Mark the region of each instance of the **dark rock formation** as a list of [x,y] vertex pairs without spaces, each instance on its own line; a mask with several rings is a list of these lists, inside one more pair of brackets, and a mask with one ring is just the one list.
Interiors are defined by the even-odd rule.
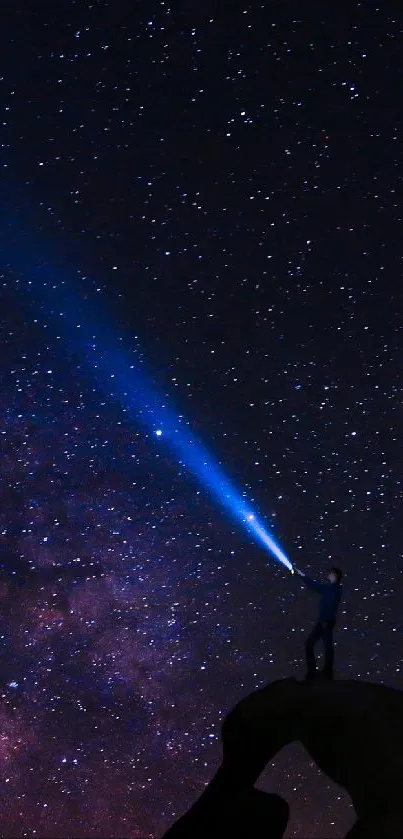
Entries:
[[286,679],[271,684],[245,698],[229,714],[222,725],[223,759],[220,768],[202,795],[186,814],[168,830],[163,839],[238,839],[280,839],[284,834],[288,820],[288,805],[280,797],[269,795],[255,789],[254,785],[265,767],[283,747],[294,741],[300,741],[320,769],[333,781],[344,788],[351,797],[357,816],[356,824],[348,834],[348,839],[397,839],[403,837],[403,693],[380,685],[355,681],[327,681],[299,682],[294,679]]

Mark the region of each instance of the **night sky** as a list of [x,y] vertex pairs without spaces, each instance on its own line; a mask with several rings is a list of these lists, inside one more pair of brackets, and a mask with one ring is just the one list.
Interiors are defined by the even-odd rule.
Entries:
[[[60,329],[66,292],[95,302],[101,323],[133,369],[142,369],[178,413],[178,423],[199,437],[299,567],[320,578],[333,563],[345,571],[345,596],[336,636],[336,677],[368,679],[402,689],[401,622],[402,380],[403,320],[402,267],[402,19],[400,3],[303,4],[170,0],[10,3],[1,33],[1,462],[0,697],[1,835],[5,837],[158,837],[198,796],[221,762],[220,724],[227,711],[244,696],[271,680],[304,673],[303,641],[316,616],[316,600],[222,508],[162,437],[117,399],[98,364],[103,349],[96,343],[88,364],[79,345]],[[287,837],[341,837],[355,818],[346,794],[324,778],[297,745],[285,749],[259,780],[261,788],[282,793],[292,808]],[[52,312],[43,291],[50,280],[61,310]]]

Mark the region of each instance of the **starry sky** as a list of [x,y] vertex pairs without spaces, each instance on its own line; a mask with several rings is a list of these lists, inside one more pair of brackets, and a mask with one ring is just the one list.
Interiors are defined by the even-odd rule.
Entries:
[[[158,837],[195,800],[220,764],[220,722],[236,701],[271,680],[304,673],[303,641],[316,616],[315,594],[305,591],[216,501],[160,436],[121,403],[96,371],[97,347],[86,365],[79,345],[65,339],[57,321],[44,302],[43,287],[49,280],[61,301],[71,282],[80,298],[95,300],[119,349],[172,403],[185,427],[200,438],[231,480],[261,514],[290,558],[316,578],[336,563],[345,571],[345,595],[337,630],[336,675],[403,687],[398,637],[401,631],[402,369],[402,18],[398,3],[317,4],[212,2],[103,0],[21,3],[15,0],[1,33],[1,357],[0,684],[1,834],[5,837]],[[287,836],[338,839],[355,819],[347,795],[321,775],[297,744],[284,750],[259,780],[261,788],[283,793],[292,810]]]

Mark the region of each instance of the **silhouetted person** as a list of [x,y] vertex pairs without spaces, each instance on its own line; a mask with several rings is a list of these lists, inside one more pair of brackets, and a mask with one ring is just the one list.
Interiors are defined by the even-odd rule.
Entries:
[[317,675],[317,671],[314,647],[322,639],[324,646],[324,666],[321,674],[324,678],[333,679],[334,655],[333,632],[342,595],[342,573],[340,569],[335,567],[331,568],[328,574],[328,582],[322,583],[313,580],[294,566],[294,571],[306,586],[320,594],[319,613],[317,622],[305,643],[306,662],[307,672],[306,679],[312,679]]
[[[403,835],[403,693],[386,686],[350,680],[299,682],[292,678],[272,683],[248,696],[230,711],[222,726],[223,760],[214,777],[196,802],[165,834],[164,839],[252,839],[278,839],[283,836],[287,823],[288,805],[281,797],[265,793],[254,786],[267,765],[282,748],[295,741],[302,743],[310,759],[337,785],[343,787],[351,799],[357,819],[345,839],[400,839]],[[319,820],[314,795],[312,801],[312,825]]]

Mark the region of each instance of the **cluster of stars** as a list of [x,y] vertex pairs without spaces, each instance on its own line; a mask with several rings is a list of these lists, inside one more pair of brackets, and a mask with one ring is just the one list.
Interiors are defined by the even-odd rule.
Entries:
[[[119,325],[115,338],[136,371],[147,363],[169,404],[174,399],[180,428],[193,428],[241,491],[249,509],[264,510],[267,525],[297,564],[315,576],[335,562],[345,570],[346,595],[337,636],[337,668],[339,677],[372,679],[401,689],[401,480],[399,447],[402,412],[402,316],[399,189],[401,117],[395,87],[400,68],[402,26],[386,7],[354,2],[345,18],[326,6],[319,16],[306,9],[295,17],[285,4],[230,7],[190,0],[150,5],[101,1],[29,16],[10,10],[3,51],[1,168],[4,178],[3,221],[4,259],[0,269],[3,328],[1,386],[4,409],[1,431],[0,600],[1,675],[0,751],[5,783],[0,815],[2,836],[131,835],[156,837],[195,800],[220,761],[220,719],[244,695],[271,680],[301,672],[304,635],[313,616],[312,599],[218,507],[167,446],[168,430],[159,417],[147,432],[100,382],[103,359],[96,339],[75,349],[65,345],[63,295],[70,280],[83,298],[96,299]],[[279,756],[261,784],[286,796],[292,807],[289,837],[340,837],[354,819],[349,802],[294,748]],[[26,212],[37,264],[24,267],[27,231],[9,220]],[[54,290],[59,305],[51,310],[41,303],[37,285]],[[84,333],[81,309],[76,315],[77,333]]]

